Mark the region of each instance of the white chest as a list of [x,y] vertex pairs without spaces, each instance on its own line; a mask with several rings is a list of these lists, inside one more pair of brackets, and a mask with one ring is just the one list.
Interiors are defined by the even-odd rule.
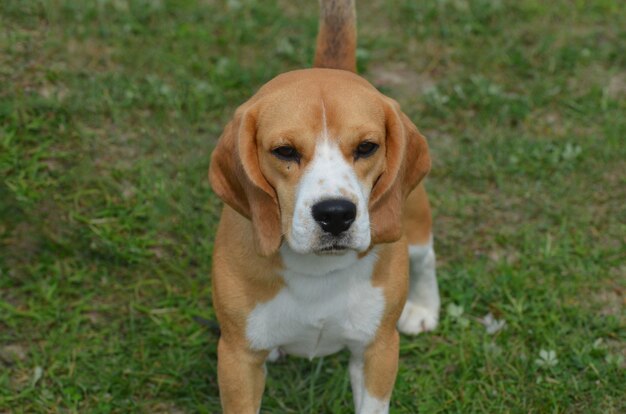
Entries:
[[286,285],[273,300],[257,305],[250,314],[247,321],[246,334],[251,346],[255,349],[269,350],[279,347],[287,353],[307,357],[324,356],[338,351],[345,347],[361,348],[373,339],[381,320],[385,305],[384,295],[381,288],[373,287],[371,281],[374,264],[376,260],[376,253],[372,252],[362,259],[352,258],[318,257],[307,256],[308,261],[301,256],[288,251],[282,252],[285,266],[283,274]]

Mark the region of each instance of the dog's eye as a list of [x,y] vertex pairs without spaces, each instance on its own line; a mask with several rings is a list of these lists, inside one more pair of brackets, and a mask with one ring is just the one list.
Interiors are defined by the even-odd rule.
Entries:
[[300,162],[300,155],[295,148],[285,145],[273,149],[271,152],[278,158],[287,161],[291,161]]
[[364,158],[366,158],[370,156],[375,153],[376,150],[378,149],[379,145],[369,141],[362,141],[357,147],[355,153],[355,159]]

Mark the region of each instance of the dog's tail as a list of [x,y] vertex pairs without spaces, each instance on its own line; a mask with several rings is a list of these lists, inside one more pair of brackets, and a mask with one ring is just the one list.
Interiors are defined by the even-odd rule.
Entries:
[[320,0],[320,13],[319,30],[317,39],[316,50],[313,67],[340,69],[356,72],[356,40],[357,36],[356,27],[356,21],[355,0]]

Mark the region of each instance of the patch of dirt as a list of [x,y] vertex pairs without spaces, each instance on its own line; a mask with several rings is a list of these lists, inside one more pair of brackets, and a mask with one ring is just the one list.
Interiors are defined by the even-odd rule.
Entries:
[[7,94],[12,94],[16,91],[28,92],[45,82],[45,73],[46,63],[49,58],[43,51],[46,48],[43,46],[46,34],[45,30],[38,31],[25,29],[13,26],[9,28],[10,32],[15,39],[10,46],[0,43],[1,50],[0,55],[0,85],[4,86],[0,90],[0,96]]
[[368,77],[376,87],[385,87],[392,90],[395,96],[411,96],[424,94],[435,87],[435,80],[427,73],[419,73],[404,63],[398,62],[386,62],[373,65],[368,72]]
[[591,63],[583,68],[577,73],[570,76],[567,81],[567,87],[565,93],[572,97],[581,97],[588,93],[591,88],[596,87],[600,87],[605,89],[607,94],[613,99],[617,96],[626,92],[623,88],[625,87],[626,75],[621,73],[611,75],[608,69],[599,63]]
[[27,348],[21,345],[17,344],[11,344],[0,347],[0,363],[4,362],[4,363],[8,365],[12,365],[19,361],[24,361],[27,357],[28,352]]
[[603,315],[614,315],[626,323],[626,263],[620,266],[612,268],[610,272],[611,280],[610,284],[603,289],[595,293],[592,298],[592,302],[600,304],[601,308],[600,313]]
[[94,326],[98,326],[102,325],[102,323],[106,321],[106,318],[99,312],[95,311],[91,311],[84,314],[84,315],[89,322]]
[[117,66],[113,59],[114,49],[110,46],[93,38],[89,38],[81,41],[73,39],[69,39],[67,43],[66,50],[68,55],[67,65],[70,70],[77,71],[100,71],[104,72],[111,71]]
[[[46,45],[46,40],[52,38],[59,38],[63,35],[46,26],[39,30],[31,30],[13,26],[10,30],[17,40],[11,43],[11,47],[4,47],[0,56],[0,83],[4,83],[8,86],[4,92],[34,92],[47,99],[53,98],[62,101],[69,96],[70,91],[67,87],[49,79],[49,73],[61,73],[69,71],[90,73],[111,71],[116,68],[117,64],[114,60],[114,49],[103,42],[92,38],[83,40],[70,39],[61,43],[61,47]],[[0,47],[5,46],[0,39]]]
[[39,86],[38,91],[39,95],[46,99],[53,99],[60,102],[64,101],[70,94],[70,90],[66,86],[59,84],[54,84],[49,82],[45,82]]
[[[118,130],[114,125],[106,125],[103,127],[95,127],[83,124],[78,128],[86,135],[96,137],[91,141],[94,143],[93,150],[93,162],[96,167],[101,170],[108,171],[115,169],[127,170],[132,168],[139,156],[139,152],[136,146],[140,136],[136,133]],[[132,190],[128,187],[129,192],[127,194],[129,198],[133,196]]]
[[158,403],[150,408],[149,412],[156,414],[182,414],[186,412],[177,407],[173,404],[168,402],[161,402],[163,403]]
[[626,291],[623,290],[617,287],[613,287],[596,293],[593,297],[593,301],[601,305],[600,312],[601,315],[609,316],[610,315],[615,316],[621,319],[624,319],[624,308],[626,305]]
[[28,368],[22,368],[20,369],[13,370],[13,374],[10,378],[10,385],[12,389],[19,392],[28,386],[32,379],[32,370]]
[[6,248],[7,256],[11,259],[22,262],[30,260],[36,255],[39,250],[39,240],[38,236],[39,232],[32,224],[25,222],[21,222],[15,226],[10,235],[4,241]]
[[498,247],[490,250],[487,254],[488,258],[492,261],[497,263],[498,262],[504,262],[510,265],[512,265],[518,262],[520,257],[520,253],[518,251],[501,248]]
[[619,73],[614,75],[610,78],[608,83],[606,87],[606,92],[608,96],[613,99],[626,98],[626,73]]
[[534,110],[528,117],[524,123],[530,134],[540,137],[542,136],[551,137],[566,138],[570,135],[568,133],[570,127],[563,118],[562,113],[551,111],[546,113],[544,110]]

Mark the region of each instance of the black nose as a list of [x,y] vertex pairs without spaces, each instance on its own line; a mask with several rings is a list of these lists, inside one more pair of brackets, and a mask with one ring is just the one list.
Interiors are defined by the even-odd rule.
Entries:
[[356,216],[356,205],[350,201],[343,199],[330,199],[316,203],[312,208],[312,214],[314,218],[323,230],[336,236],[348,229],[354,221]]

